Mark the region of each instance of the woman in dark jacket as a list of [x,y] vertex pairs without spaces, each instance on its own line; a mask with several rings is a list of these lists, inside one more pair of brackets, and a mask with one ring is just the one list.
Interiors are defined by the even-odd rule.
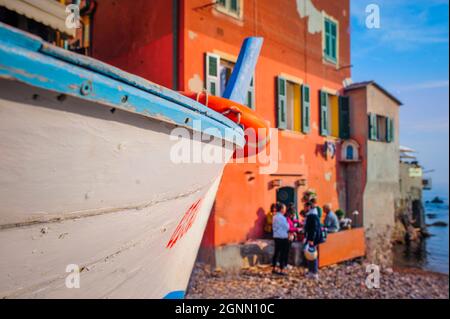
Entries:
[[[317,210],[312,203],[309,202],[305,204],[305,210],[307,212],[304,230],[305,234],[305,240],[307,244],[311,247],[315,247],[317,249],[319,244],[321,240],[321,225]],[[308,271],[309,269],[308,275],[318,279],[318,257],[313,261],[307,261]]]

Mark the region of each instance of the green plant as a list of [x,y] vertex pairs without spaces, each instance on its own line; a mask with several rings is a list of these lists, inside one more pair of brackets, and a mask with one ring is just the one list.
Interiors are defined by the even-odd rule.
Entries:
[[340,219],[344,217],[345,217],[346,214],[345,213],[342,209],[337,209],[335,213],[338,218]]

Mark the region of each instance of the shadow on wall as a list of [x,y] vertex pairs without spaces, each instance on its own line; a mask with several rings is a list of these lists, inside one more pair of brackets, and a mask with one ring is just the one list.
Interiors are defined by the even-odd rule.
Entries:
[[259,239],[263,238],[264,232],[264,227],[266,218],[266,214],[264,209],[261,207],[259,207],[256,213],[256,218],[254,222],[253,226],[249,231],[246,236],[247,240],[255,239]]

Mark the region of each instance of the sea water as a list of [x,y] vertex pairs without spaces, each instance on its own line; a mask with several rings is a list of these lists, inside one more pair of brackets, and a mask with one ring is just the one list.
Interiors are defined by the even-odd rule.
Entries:
[[[448,187],[435,187],[432,191],[423,191],[423,200],[425,211],[425,221],[427,225],[437,222],[444,222],[448,226],[432,226],[426,227],[431,236],[419,244],[417,243],[412,243],[411,246],[397,245],[394,246],[394,258],[396,266],[418,268],[435,272],[449,274],[449,204]],[[435,204],[430,202],[437,196],[445,202],[441,204]]]
[[[423,268],[433,271],[449,274],[449,206],[448,189],[440,189],[436,188],[436,190],[424,191],[423,196],[426,214],[426,224],[431,224],[438,221],[446,222],[447,226],[443,227],[432,226],[428,227],[428,231],[433,235],[425,241],[425,259],[423,264]],[[435,204],[431,203],[432,199],[437,196],[443,200],[444,204]]]

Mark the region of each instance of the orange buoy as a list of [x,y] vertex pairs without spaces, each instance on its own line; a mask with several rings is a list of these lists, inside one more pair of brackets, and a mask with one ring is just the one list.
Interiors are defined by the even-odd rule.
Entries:
[[254,155],[260,152],[267,146],[270,141],[270,129],[268,123],[254,111],[248,107],[228,99],[216,96],[210,95],[206,92],[201,92],[197,93],[193,92],[178,92],[204,105],[225,116],[239,125],[243,127],[245,135],[246,143],[242,155],[246,156]]

